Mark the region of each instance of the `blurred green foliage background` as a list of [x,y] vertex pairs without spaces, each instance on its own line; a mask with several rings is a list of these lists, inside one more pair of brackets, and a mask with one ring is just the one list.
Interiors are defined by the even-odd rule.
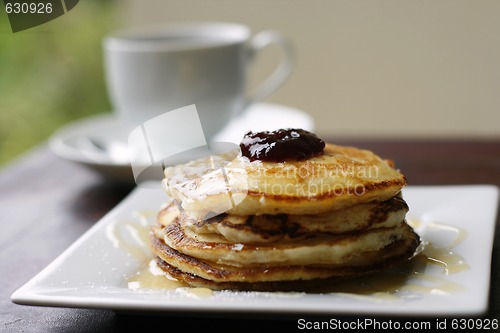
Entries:
[[43,142],[60,126],[71,121],[94,114],[110,111],[110,107],[105,85],[102,54],[102,37],[115,26],[115,1],[91,0],[80,1],[75,8],[59,18],[37,27],[13,34],[4,8],[0,8],[0,165],[4,165],[29,149]]

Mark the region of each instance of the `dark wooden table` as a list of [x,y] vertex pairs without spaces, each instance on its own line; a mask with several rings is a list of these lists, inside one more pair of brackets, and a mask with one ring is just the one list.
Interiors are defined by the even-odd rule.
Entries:
[[[53,155],[44,144],[0,170],[0,219],[1,223],[0,242],[0,332],[108,332],[128,329],[141,329],[158,328],[164,330],[171,329],[171,324],[180,324],[181,330],[202,329],[213,329],[224,331],[246,328],[265,329],[296,330],[299,317],[311,320],[328,320],[334,317],[288,316],[259,314],[239,315],[201,313],[189,314],[176,313],[157,316],[117,313],[107,310],[26,306],[16,305],[9,300],[11,294],[45,267],[131,191],[133,187],[106,180],[93,171]],[[410,185],[489,184],[500,185],[500,140],[481,141],[477,140],[446,141],[442,140],[340,140],[332,137],[329,141],[371,149],[383,157],[393,159],[406,176]],[[498,281],[500,270],[500,239],[497,227],[492,261],[491,292],[489,310],[483,317],[500,320],[500,287]],[[392,318],[392,320],[422,320],[422,318]],[[345,316],[344,320],[355,320]]]

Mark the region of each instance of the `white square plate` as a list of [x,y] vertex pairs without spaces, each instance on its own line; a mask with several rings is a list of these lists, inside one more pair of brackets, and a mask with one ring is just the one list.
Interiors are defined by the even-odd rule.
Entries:
[[[214,292],[204,296],[190,292],[190,288],[162,289],[128,288],[128,279],[144,267],[151,255],[140,235],[141,230],[147,232],[155,213],[167,198],[161,190],[137,188],[46,268],[12,295],[11,300],[18,304],[69,307],[111,309],[117,311],[189,312],[194,311],[222,312],[322,314],[437,315],[479,315],[487,310],[490,281],[491,258],[499,192],[497,186],[485,185],[452,186],[409,186],[403,190],[403,195],[410,208],[408,218],[425,243],[429,242],[430,260],[420,260],[418,271],[404,279],[397,288],[386,290],[382,287],[377,287],[371,292],[360,293],[347,290],[343,292],[309,293],[236,292],[228,291]],[[145,217],[137,212],[149,212],[149,219]]]

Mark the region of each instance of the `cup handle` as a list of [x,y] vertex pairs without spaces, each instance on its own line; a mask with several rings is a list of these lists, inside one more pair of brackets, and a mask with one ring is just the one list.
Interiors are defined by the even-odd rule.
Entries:
[[250,60],[254,58],[259,51],[270,45],[275,44],[282,48],[284,54],[283,58],[275,70],[255,90],[251,96],[250,95],[247,101],[247,106],[255,102],[261,101],[265,99],[282,85],[290,75],[294,66],[294,51],[291,43],[289,39],[281,33],[277,31],[263,31],[257,34],[249,42]]

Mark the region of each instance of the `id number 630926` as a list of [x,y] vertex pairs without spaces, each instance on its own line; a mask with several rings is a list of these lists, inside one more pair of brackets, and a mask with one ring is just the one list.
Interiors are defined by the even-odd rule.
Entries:
[[5,7],[7,14],[29,14],[27,13],[34,14],[48,14],[52,13],[53,8],[51,2],[44,3],[26,2],[15,2],[13,3],[6,3]]

